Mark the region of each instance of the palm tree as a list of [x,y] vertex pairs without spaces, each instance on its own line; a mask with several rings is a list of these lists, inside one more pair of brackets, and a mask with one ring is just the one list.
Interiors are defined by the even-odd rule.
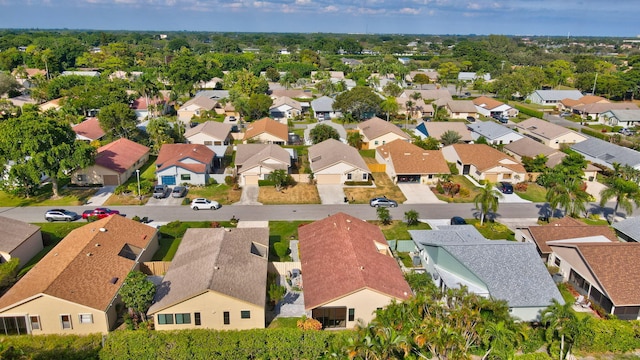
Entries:
[[[579,321],[575,313],[572,308],[572,303],[568,302],[562,305],[554,298],[551,305],[541,312],[541,321],[546,327],[545,338],[549,341],[560,340],[560,359],[564,359],[569,353],[573,344],[579,336],[582,330],[583,322]],[[567,350],[564,354],[564,346],[565,340],[567,343]],[[588,321],[588,317],[586,317],[585,322]]]
[[160,93],[157,85],[150,77],[143,74],[134,84],[134,87],[138,96],[144,97],[145,99],[147,110],[149,110],[149,98],[157,97]]
[[480,192],[475,196],[474,200],[474,204],[481,212],[481,226],[483,225],[486,215],[490,212],[494,212],[498,210],[499,204],[499,199],[503,198],[503,195],[495,188],[493,182],[487,181],[484,187],[480,188]]
[[447,130],[447,131],[443,133],[440,140],[444,147],[445,146],[459,143],[462,137],[459,133],[453,130]]
[[516,344],[518,341],[517,335],[515,331],[503,321],[497,322],[489,322],[483,332],[482,337],[482,342],[488,349],[483,358],[486,359],[491,353],[493,358],[500,359],[513,359],[515,354]]
[[347,139],[348,144],[353,147],[359,150],[362,148],[363,142],[363,135],[359,132],[355,131],[349,133]]
[[396,113],[398,110],[399,106],[395,98],[396,97],[388,96],[380,105],[381,110],[385,111],[387,115],[387,121],[389,121],[389,117],[390,113]]
[[634,209],[634,203],[636,207],[640,207],[640,187],[637,182],[626,180],[620,177],[616,177],[607,182],[608,187],[602,190],[600,194],[601,198],[600,205],[602,208],[610,199],[615,198],[616,202],[613,212],[613,218],[615,222],[615,216],[619,207],[625,210],[627,214],[632,214]]
[[414,225],[418,223],[419,214],[416,210],[412,209],[404,213],[407,225],[412,226],[410,225]]
[[581,179],[571,178],[563,182],[555,182],[553,186],[549,188],[546,195],[546,199],[552,209],[559,208],[565,210],[565,215],[574,217],[586,210],[586,204],[591,196],[582,189],[583,183]]
[[409,100],[405,102],[406,109],[406,113],[407,119],[413,115],[413,107],[415,104],[415,102],[411,100]]

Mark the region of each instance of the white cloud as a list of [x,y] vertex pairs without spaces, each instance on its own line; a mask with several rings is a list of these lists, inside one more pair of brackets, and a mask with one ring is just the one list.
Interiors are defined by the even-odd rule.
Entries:
[[295,4],[300,5],[310,5],[312,1],[310,0],[295,0]]
[[413,15],[417,15],[421,13],[421,9],[409,8],[402,8],[398,10],[398,13],[403,14]]
[[329,13],[334,13],[339,11],[339,10],[336,6],[332,5],[331,5],[324,7],[322,10],[322,12]]

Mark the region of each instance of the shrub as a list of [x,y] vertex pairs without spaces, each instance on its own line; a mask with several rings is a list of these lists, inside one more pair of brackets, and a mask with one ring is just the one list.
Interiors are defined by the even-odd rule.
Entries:
[[469,189],[465,188],[460,188],[460,189],[459,193],[460,197],[465,197],[463,198],[469,197],[470,193]]
[[276,255],[281,261],[285,259],[290,252],[289,244],[285,242],[277,242],[273,245]]
[[524,192],[526,192],[528,187],[528,184],[524,182],[520,182],[522,183],[516,183],[514,187],[515,191]]
[[275,186],[275,182],[270,180],[258,180],[258,186],[268,186],[272,187]]
[[455,163],[449,162],[447,164],[449,168],[451,175],[459,175],[459,172],[457,167]]
[[[116,195],[120,195],[128,191],[127,187],[123,184],[118,186],[114,189],[114,194]],[[137,187],[137,184],[136,185]]]
[[229,186],[230,186],[235,183],[236,183],[236,179],[232,176],[229,175],[225,177],[225,184]]
[[275,283],[270,283],[268,292],[269,300],[274,304],[278,303],[279,301],[283,299],[285,294],[286,294],[286,288],[287,287],[278,285]]
[[585,134],[598,138],[602,140],[609,141],[609,136],[607,135],[589,128],[583,127],[580,131]]
[[136,215],[132,217],[132,220],[135,221],[140,222],[141,220],[141,218],[137,215]]
[[344,185],[347,186],[369,186],[373,184],[372,180],[370,179],[366,181],[345,181]]
[[322,328],[322,324],[317,320],[312,318],[308,318],[304,315],[302,318],[297,321],[297,328],[304,330],[321,330]]
[[221,226],[221,224],[220,223],[216,221],[213,221],[210,223],[210,227],[213,228],[220,228]]
[[208,181],[208,183],[206,184],[210,185],[214,185],[218,184],[217,180],[214,178],[209,178]]
[[516,104],[514,104],[514,107],[519,110],[520,113],[533,117],[540,118],[541,120],[544,116],[544,113],[541,111],[539,111],[526,107]]

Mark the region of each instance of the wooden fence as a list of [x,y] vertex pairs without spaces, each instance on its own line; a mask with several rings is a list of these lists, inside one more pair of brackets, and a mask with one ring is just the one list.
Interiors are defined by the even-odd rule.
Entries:
[[367,165],[369,169],[372,173],[379,172],[385,172],[386,170],[386,164],[381,164],[378,163],[374,164],[367,164]]
[[287,273],[293,269],[301,269],[301,262],[268,262],[268,272],[278,274],[279,276],[283,276],[287,275]]
[[170,261],[152,261],[150,262],[144,262],[140,264],[140,271],[147,275],[165,275],[171,263]]
[[290,174],[294,181],[295,181],[299,183],[308,183],[309,181],[309,174]]

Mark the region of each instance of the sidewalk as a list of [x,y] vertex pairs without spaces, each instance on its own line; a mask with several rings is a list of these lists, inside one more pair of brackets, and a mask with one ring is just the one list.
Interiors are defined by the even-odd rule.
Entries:
[[84,206],[97,207],[102,206],[110,196],[114,193],[116,186],[103,186],[89,199],[85,202]]

